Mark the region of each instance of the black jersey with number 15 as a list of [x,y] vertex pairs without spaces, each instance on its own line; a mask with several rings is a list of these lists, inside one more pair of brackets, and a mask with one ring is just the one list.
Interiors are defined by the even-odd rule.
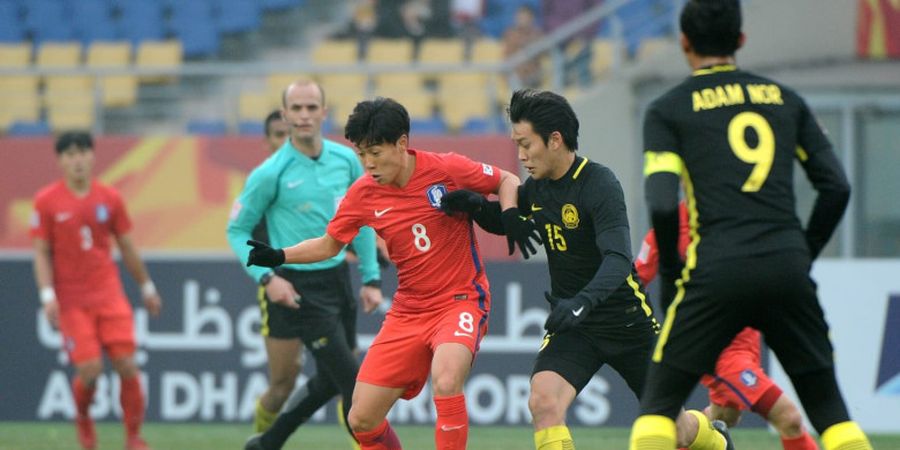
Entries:
[[793,91],[769,79],[727,65],[702,69],[651,104],[648,109],[644,125],[645,177],[657,172],[670,172],[681,175],[688,204],[691,229],[697,259],[704,262],[796,249],[807,251],[806,237],[796,213],[793,180],[794,159],[798,160],[817,190],[846,186],[846,179],[828,140],[802,98]]

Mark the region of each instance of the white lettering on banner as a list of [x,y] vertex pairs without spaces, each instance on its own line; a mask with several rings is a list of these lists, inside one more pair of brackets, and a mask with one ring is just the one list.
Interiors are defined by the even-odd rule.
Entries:
[[51,373],[46,384],[37,412],[38,419],[50,419],[59,414],[68,419],[72,418],[75,414],[75,410],[68,378],[64,372],[56,370]]
[[609,392],[609,383],[602,377],[598,376],[594,376],[585,388],[579,393],[573,412],[581,423],[586,426],[600,425],[604,423],[609,419],[611,411],[610,403],[606,396]]
[[200,393],[199,384],[191,374],[184,372],[167,372],[162,374],[160,390],[160,416],[166,420],[186,420],[191,419],[199,408],[200,400]]
[[506,381],[507,387],[506,418],[506,423],[531,423],[532,419],[528,405],[528,400],[530,392],[530,376],[526,375],[513,375],[508,377]]
[[504,385],[498,377],[488,374],[478,374],[467,381],[465,388],[467,403],[468,415],[472,423],[477,424],[482,424],[493,423],[501,419],[505,410],[506,396]]
[[525,337],[525,332],[529,327],[533,327],[537,330],[538,336],[529,336],[535,340],[536,344],[531,351],[536,353],[540,340],[540,336],[543,332],[543,327],[548,315],[547,309],[535,308],[522,309],[522,287],[520,283],[515,282],[511,282],[506,285],[507,328],[506,339],[515,341]]
[[184,282],[182,299],[183,327],[182,332],[149,332],[147,312],[143,309],[136,309],[135,314],[135,323],[138,342],[142,344],[151,350],[232,350],[233,342],[232,323],[227,311],[217,305],[221,297],[220,290],[213,288],[208,288],[204,293],[204,301],[211,305],[200,308],[200,295],[199,282],[189,279]]
[[202,393],[201,395],[202,401],[201,406],[200,419],[206,421],[216,420],[216,408],[221,407],[221,419],[230,421],[235,419],[237,408],[236,402],[237,398],[237,375],[233,373],[226,373],[222,374],[220,382],[217,382],[217,374],[205,372],[200,375]]
[[[38,408],[37,415],[38,419],[49,419],[60,417],[72,420],[75,416],[75,407],[68,375],[62,370],[55,370],[50,372]],[[120,378],[113,373],[103,373],[98,378],[96,384],[96,392],[89,411],[91,416],[96,419],[115,418],[122,418],[122,413],[120,399]],[[148,395],[146,374],[141,373],[144,396]]]

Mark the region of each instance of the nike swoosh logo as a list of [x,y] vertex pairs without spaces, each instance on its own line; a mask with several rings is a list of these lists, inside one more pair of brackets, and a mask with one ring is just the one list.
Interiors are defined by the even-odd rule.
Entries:
[[63,222],[67,220],[72,217],[72,213],[67,212],[63,213],[57,213],[54,219],[58,222]]
[[297,187],[305,182],[305,180],[301,179],[302,180],[288,181],[286,185],[288,189],[292,189]]
[[392,209],[394,207],[390,207],[385,209],[378,211],[380,210],[376,210],[374,211],[375,217],[380,217]]
[[532,204],[531,207],[531,211],[535,212],[538,211],[542,210],[543,208],[538,206],[534,204]]
[[446,432],[460,429],[466,426],[467,425],[459,425],[455,426],[441,425],[441,430]]
[[470,337],[471,339],[472,335],[467,333],[462,333],[458,331],[454,331],[454,336],[459,336]]
[[583,312],[584,308],[584,306],[581,306],[581,307],[575,310],[572,310],[572,314],[577,317]]

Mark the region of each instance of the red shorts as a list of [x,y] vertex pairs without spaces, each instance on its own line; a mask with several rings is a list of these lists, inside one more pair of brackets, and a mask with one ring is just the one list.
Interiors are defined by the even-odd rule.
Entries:
[[717,364],[717,370],[714,376],[704,375],[700,382],[709,389],[709,396],[711,403],[719,406],[733,408],[739,410],[750,410],[760,414],[765,417],[782,392],[780,388],[766,375],[758,363],[747,358],[727,358],[727,354],[723,353],[722,357]]
[[359,370],[357,380],[374,385],[392,388],[406,388],[402,398],[410,399],[418,395],[429,376],[433,354],[438,345],[446,343],[459,343],[465,345],[475,355],[481,340],[487,331],[488,312],[479,308],[477,302],[466,301],[457,303],[448,308],[431,312],[399,313],[392,310],[388,312],[381,329],[368,350]]
[[82,307],[76,306],[70,306],[60,309],[59,324],[64,341],[64,347],[67,352],[72,363],[76,364],[101,358],[101,348],[111,358],[131,355],[135,352],[134,323],[131,306],[122,296],[115,300],[99,306]]

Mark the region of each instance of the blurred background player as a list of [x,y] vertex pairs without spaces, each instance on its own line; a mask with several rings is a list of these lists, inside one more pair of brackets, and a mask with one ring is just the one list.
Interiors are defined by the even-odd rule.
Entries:
[[[747,325],[760,330],[789,376],[813,426],[821,435],[824,449],[871,449],[868,439],[856,423],[851,421],[835,377],[833,354],[826,321],[808,270],[833,233],[849,201],[850,186],[830,144],[801,96],[774,81],[737,69],[734,55],[744,42],[740,5],[737,0],[690,0],[680,14],[681,46],[694,75],[651,103],[644,120],[645,193],[658,246],[663,303],[674,297],[654,353],[645,391],[641,399],[641,415],[632,426],[631,450],[655,449],[675,446],[675,425],[672,420],[702,374],[713,372],[720,353]],[[805,231],[797,218],[793,182],[794,158],[799,161],[818,194]],[[680,182],[684,185],[691,239],[683,264],[678,251]]]
[[97,380],[103,369],[102,354],[106,354],[120,378],[120,398],[126,435],[126,450],[143,450],[149,448],[140,436],[145,404],[137,365],[134,358],[136,348],[133,312],[124,292],[116,265],[111,256],[111,238],[115,239],[125,267],[140,287],[144,305],[152,316],[157,316],[161,308],[161,299],[129,235],[132,225],[124,203],[118,192],[92,178],[94,155],[92,136],[83,132],[65,132],[56,140],[55,148],[63,179],[41,189],[35,196],[31,230],[35,252],[34,273],[45,317],[54,326],[60,329],[69,358],[75,369],[72,388],[76,409],[77,436],[82,449],[95,449],[97,444],[96,434],[89,410],[95,392]]
[[[792,400],[783,394],[782,390],[766,375],[761,366],[760,332],[746,326],[720,355],[713,375],[704,375],[700,382],[709,389],[710,404],[705,411],[710,420],[723,420],[730,428],[739,423],[743,410],[750,410],[765,418],[778,431],[785,450],[818,450],[817,444],[805,429],[802,414]],[[651,228],[643,239],[640,252],[635,261],[635,268],[643,284],[647,287],[657,275],[658,265],[658,252],[654,232]],[[690,239],[687,208],[684,202],[679,202],[679,228],[678,251],[683,260]],[[661,305],[664,310],[670,305]]]
[[[547,231],[542,239],[548,258],[552,293],[544,293],[552,308],[545,325],[547,330],[532,371],[529,408],[533,418],[535,448],[539,450],[575,449],[574,441],[565,422],[567,409],[604,363],[615,369],[639,399],[643,388],[647,365],[659,327],[641,286],[636,280],[631,258],[629,229],[622,187],[610,169],[577,155],[579,120],[566,99],[552,92],[528,89],[516,91],[511,98],[508,112],[521,163],[531,175],[518,190],[518,210],[529,210],[539,230]],[[503,220],[496,203],[488,205],[483,196],[465,191],[457,191],[447,195],[448,209],[465,204],[475,206],[466,210],[490,231],[505,233],[507,223],[532,223],[522,218]],[[727,439],[716,432],[697,433],[697,421],[704,423],[700,430],[712,430],[702,412],[693,411],[678,417],[686,433],[679,435],[681,444],[694,449],[725,450]]]
[[345,128],[345,137],[354,144],[368,174],[352,185],[324,234],[284,249],[273,248],[252,240],[248,264],[272,267],[287,263],[311,263],[332,257],[343,249],[363,226],[372,226],[385,241],[392,259],[397,267],[399,283],[392,305],[362,364],[353,394],[353,404],[348,420],[363,450],[392,450],[401,448],[399,440],[386,419],[387,413],[399,398],[412,399],[422,390],[430,372],[437,417],[435,440],[437,450],[453,450],[467,448],[468,418],[463,388],[481,340],[486,332],[490,299],[488,282],[471,222],[467,218],[447,216],[440,209],[442,197],[450,190],[470,189],[483,194],[496,193],[503,208],[511,209],[515,215],[517,177],[495,166],[475,162],[454,153],[438,154],[408,148],[410,121],[406,108],[392,99],[379,98],[356,104]]
[[[254,417],[254,429],[256,433],[261,433],[269,429],[288,396],[293,390],[296,378],[302,369],[303,343],[298,339],[291,339],[291,343],[285,343],[280,339],[265,335],[270,387],[260,396]],[[283,146],[290,131],[289,125],[284,121],[280,110],[274,110],[266,117],[264,122],[265,142],[270,155],[274,153]],[[254,240],[269,242],[265,217],[262,217],[251,233]],[[257,300],[260,306],[262,318],[270,306],[270,301],[265,297],[265,286],[258,286]],[[283,358],[279,351],[293,352],[293,346],[296,342],[296,357],[293,362],[289,358]]]
[[[338,394],[343,395],[341,417],[347,412],[359,363],[353,352],[356,347],[356,301],[353,295],[344,251],[314,264],[285,266],[276,271],[257,267],[247,267],[247,272],[262,286],[260,299],[262,327],[261,332],[265,338],[271,374],[270,387],[257,406],[258,429],[264,429],[263,422],[275,422],[264,434],[251,439],[266,449],[279,449],[295,429],[310,418],[316,410]],[[322,88],[312,81],[298,80],[284,90],[282,116],[290,130],[290,138],[271,156],[252,172],[235,204],[227,231],[229,242],[241,261],[246,261],[248,250],[244,242],[251,238],[252,229],[265,217],[269,239],[273,245],[285,245],[321,234],[350,185],[363,173],[362,164],[350,148],[322,138],[321,127],[327,113]],[[364,228],[353,242],[360,257],[361,288],[360,298],[367,313],[381,304],[380,272],[376,259],[374,232]],[[316,360],[317,373],[297,392],[279,417],[275,419],[281,406],[292,392],[299,369],[300,342],[305,342]]]

